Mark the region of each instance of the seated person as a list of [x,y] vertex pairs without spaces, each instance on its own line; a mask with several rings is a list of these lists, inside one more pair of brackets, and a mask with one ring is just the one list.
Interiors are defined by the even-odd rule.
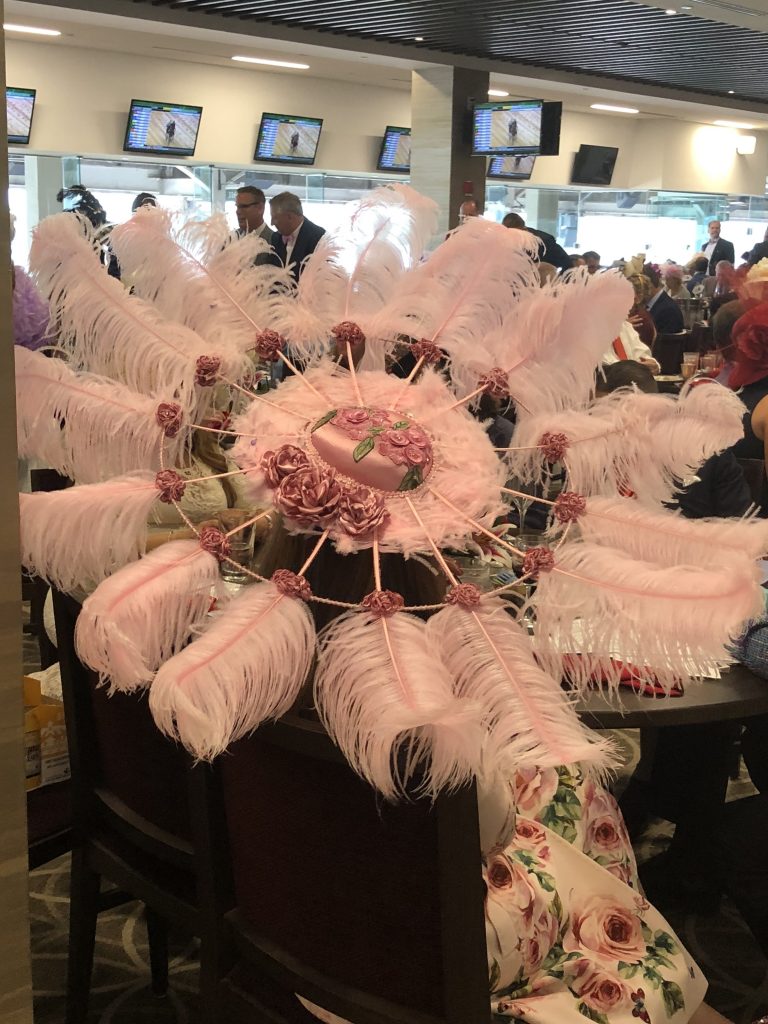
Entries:
[[690,298],[690,294],[684,283],[684,268],[676,264],[667,264],[662,269],[662,274],[665,290],[668,295],[675,300],[686,299]]
[[643,343],[651,349],[657,336],[657,330],[654,322],[646,307],[646,303],[653,293],[653,287],[648,277],[641,273],[628,275],[628,279],[633,286],[635,293],[635,301],[629,312],[628,321],[634,327]]
[[658,362],[653,356],[651,350],[641,339],[638,332],[628,320],[622,323],[619,334],[610,347],[602,356],[602,361],[605,366],[621,361],[635,361],[648,368],[652,375],[660,372],[660,366]]
[[702,256],[695,259],[692,264],[692,272],[690,277],[686,284],[687,289],[691,295],[695,295],[699,294],[696,289],[703,290],[704,282],[708,274],[708,262],[706,258]]
[[644,273],[651,283],[650,296],[646,301],[646,307],[652,319],[659,334],[675,334],[684,331],[684,320],[682,311],[679,304],[666,293],[662,285],[660,272],[655,266],[647,264],[644,269]]

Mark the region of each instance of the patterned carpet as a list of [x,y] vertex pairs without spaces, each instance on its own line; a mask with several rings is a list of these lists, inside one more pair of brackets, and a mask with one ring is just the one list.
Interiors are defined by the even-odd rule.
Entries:
[[[195,939],[181,934],[170,936],[170,989],[167,998],[154,998],[149,987],[149,956],[141,906],[133,902],[99,916],[89,1024],[196,1024],[195,997],[198,982]],[[747,1024],[768,1011],[768,963],[735,908],[726,901],[714,916],[667,913],[668,918],[711,982],[708,1001],[735,1024]],[[30,899],[36,1024],[62,1024],[68,939],[68,882],[69,856],[51,862],[30,874]],[[636,853],[641,861],[664,849],[672,827],[661,820],[650,827]],[[614,734],[622,750],[624,763],[631,767],[638,757],[637,735],[629,730]],[[25,634],[24,657],[28,672],[36,667],[37,650],[33,640]],[[746,777],[732,784],[731,798],[747,794],[751,787]]]

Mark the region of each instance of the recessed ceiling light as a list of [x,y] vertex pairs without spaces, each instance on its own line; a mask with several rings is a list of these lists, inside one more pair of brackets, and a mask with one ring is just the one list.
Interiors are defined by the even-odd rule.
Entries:
[[665,10],[665,14],[669,16],[673,16],[677,14],[677,9],[673,8],[668,8]]
[[717,120],[712,123],[717,126],[741,129],[751,129],[755,126],[751,124],[727,120]]
[[258,58],[246,56],[234,56],[230,59],[234,61],[263,65],[295,69],[309,69],[309,64]]
[[632,108],[607,104],[595,103],[590,105],[591,109],[621,113],[634,114],[640,113],[637,108]]
[[414,37],[414,38],[416,42],[423,42],[425,37],[419,36]]
[[735,91],[731,89],[732,90],[728,90],[728,94],[731,95],[732,95],[736,92]]
[[506,91],[494,89],[488,89],[488,96],[499,97],[508,97],[510,94]]
[[6,32],[17,32],[54,37],[62,35],[60,31],[56,30],[36,27],[32,27],[13,24],[4,24],[3,27]]

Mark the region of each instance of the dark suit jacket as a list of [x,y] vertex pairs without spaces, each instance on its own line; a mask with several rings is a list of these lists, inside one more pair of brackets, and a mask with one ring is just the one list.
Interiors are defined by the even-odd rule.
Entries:
[[663,290],[648,311],[655,324],[659,334],[675,334],[684,331],[684,320],[682,311],[678,303]]
[[696,472],[698,480],[684,488],[677,496],[677,504],[684,516],[688,518],[719,517],[742,517],[752,504],[750,490],[742,468],[730,448],[726,450],[708,459]]
[[[302,264],[305,258],[313,253],[320,239],[325,233],[325,229],[305,218],[299,230],[290,260],[292,265],[292,275],[298,282],[302,269]],[[275,231],[272,235],[271,242],[274,251],[274,255],[270,262],[281,267],[286,264],[286,247],[279,232]]]
[[[710,258],[708,270],[708,275],[714,275],[716,266],[719,261],[724,260],[735,263],[735,252],[733,243],[727,241],[721,237],[718,240]],[[708,241],[702,248],[703,253],[709,243]]]
[[539,258],[541,262],[546,262],[558,268],[563,272],[571,269],[571,261],[569,256],[565,250],[558,244],[554,236],[546,232],[529,228],[528,231],[543,241],[544,247],[540,252]]
[[751,266],[763,259],[768,258],[768,240],[755,245],[749,253],[745,253],[743,257],[749,264]]

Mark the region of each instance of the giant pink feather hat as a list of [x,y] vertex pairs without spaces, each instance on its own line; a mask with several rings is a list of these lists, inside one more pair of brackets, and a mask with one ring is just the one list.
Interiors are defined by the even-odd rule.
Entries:
[[[672,397],[627,393],[592,403],[594,373],[632,303],[632,288],[620,275],[573,272],[542,288],[535,268],[535,237],[478,219],[466,223],[423,260],[436,221],[434,204],[404,185],[379,189],[357,205],[309,258],[297,288],[283,269],[254,265],[265,243],[251,237],[233,241],[222,219],[178,227],[162,210],[142,209],[111,238],[132,293],[107,276],[75,219],[65,214],[42,222],[35,234],[31,262],[71,356],[68,363],[17,353],[19,449],[75,477],[76,485],[63,493],[21,496],[23,564],[66,589],[96,585],[83,605],[76,636],[80,657],[117,690],[147,689],[156,724],[200,758],[214,758],[236,739],[290,709],[314,666],[315,702],[324,724],[355,770],[388,798],[401,793],[415,768],[428,794],[496,771],[585,761],[604,768],[610,747],[581,725],[560,683],[565,658],[583,652],[572,680],[583,687],[598,673],[617,682],[617,653],[644,677],[671,683],[702,674],[761,603],[754,561],[768,548],[768,525],[755,519],[689,522],[663,506],[684,477],[741,436],[742,404],[715,383]],[[281,513],[287,530],[313,538],[307,563],[263,577],[246,566],[254,584],[209,612],[220,563],[232,560],[230,536],[210,526],[145,554],[147,516],[158,501],[180,506],[187,482],[176,467],[193,430],[202,429],[213,395],[235,402],[233,457],[255,502]],[[557,461],[566,469],[566,488],[551,504],[550,527],[540,547],[521,553],[523,579],[537,579],[534,636],[512,615],[502,586],[486,594],[457,578],[443,551],[467,548],[479,534],[516,553],[515,544],[494,534],[510,475],[526,484],[543,480]],[[359,602],[333,601],[306,581],[309,566],[324,545],[370,557],[375,588]],[[431,556],[447,580],[443,602],[415,609],[381,585],[380,553]],[[471,411],[483,394],[515,402],[518,423],[510,448],[498,451]],[[257,394],[249,385],[255,361],[282,363],[295,372],[275,390]],[[406,380],[387,373],[393,352],[407,343],[415,366]],[[340,615],[317,636],[309,607],[314,602],[336,604]]]

